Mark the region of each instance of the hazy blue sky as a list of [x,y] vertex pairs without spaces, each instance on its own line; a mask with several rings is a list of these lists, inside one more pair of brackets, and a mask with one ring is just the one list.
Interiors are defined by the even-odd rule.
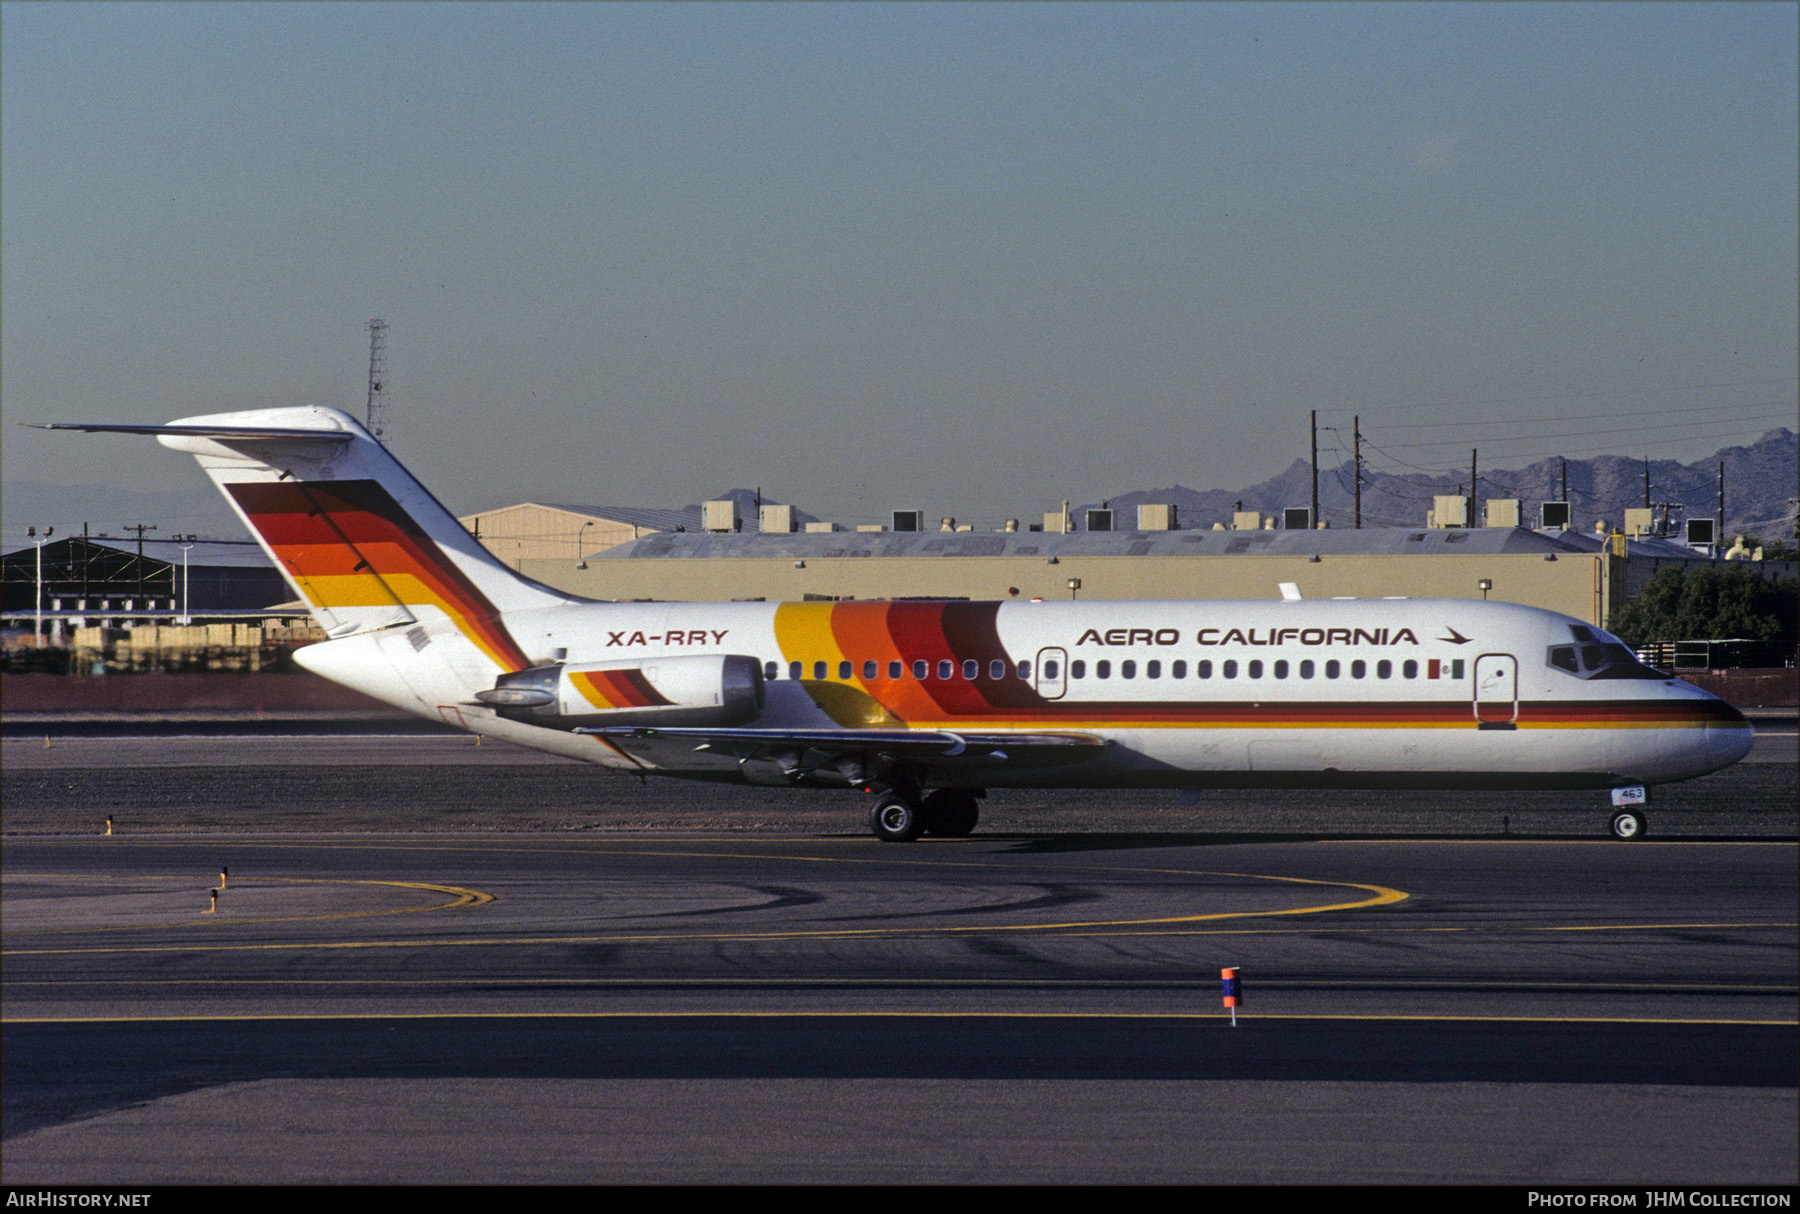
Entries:
[[[1796,419],[1797,11],[1794,4],[1105,5],[55,4],[0,6],[0,387],[7,420],[159,420],[214,410],[314,401],[362,410],[368,317],[388,320],[392,446],[457,511],[543,499],[673,506],[742,484],[848,523],[903,505],[985,522],[1148,486],[1240,487],[1306,454],[1306,411],[1343,430],[1360,411],[1377,467],[1466,467],[1471,445],[1497,467],[1602,451],[1691,459]],[[146,443],[8,429],[4,476],[146,489],[194,487],[192,464]]]

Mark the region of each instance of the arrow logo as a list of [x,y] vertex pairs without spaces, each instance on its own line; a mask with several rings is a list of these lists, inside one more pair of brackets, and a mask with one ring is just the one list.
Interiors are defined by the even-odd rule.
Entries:
[[1457,630],[1452,627],[1446,626],[1450,636],[1439,638],[1437,639],[1460,645],[1468,643],[1473,639],[1459,633]]

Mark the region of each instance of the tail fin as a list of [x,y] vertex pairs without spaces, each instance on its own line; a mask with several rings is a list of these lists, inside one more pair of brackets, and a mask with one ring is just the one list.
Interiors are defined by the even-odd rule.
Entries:
[[164,426],[63,425],[55,428],[153,433],[164,446],[195,455],[322,626],[334,638],[411,623],[447,620],[502,670],[519,670],[532,665],[501,619],[505,612],[577,601],[519,576],[491,555],[354,418],[333,408],[305,407],[227,413],[181,419]]

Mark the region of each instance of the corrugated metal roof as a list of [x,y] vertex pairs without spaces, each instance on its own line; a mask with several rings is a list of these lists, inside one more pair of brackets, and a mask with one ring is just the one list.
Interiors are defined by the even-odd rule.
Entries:
[[1306,531],[1126,531],[1064,534],[1052,532],[969,533],[965,532],[803,533],[659,533],[592,554],[596,559],[719,558],[949,557],[1208,556],[1253,555],[1286,556],[1480,554],[1569,554],[1597,551],[1599,544],[1567,533],[1500,528],[1441,530],[1367,528]]
[[[196,541],[189,547],[188,562],[190,568],[214,567],[273,568],[272,563],[254,541]],[[147,538],[142,542],[143,557],[179,567],[184,562],[181,544],[171,540],[156,540]],[[139,550],[137,539],[105,536],[74,536],[65,538],[136,556]],[[30,551],[33,544],[5,550],[7,555],[22,551]],[[47,547],[64,542],[63,536]]]
[[698,509],[676,509],[592,506],[560,503],[538,503],[549,507],[661,532],[674,532],[679,527],[691,532],[702,528],[702,511]]

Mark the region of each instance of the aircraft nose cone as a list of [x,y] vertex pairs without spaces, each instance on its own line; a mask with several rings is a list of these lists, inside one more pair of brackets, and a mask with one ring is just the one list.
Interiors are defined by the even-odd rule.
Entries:
[[1709,747],[1714,752],[1713,757],[1720,767],[1735,763],[1748,755],[1754,743],[1755,728],[1742,712],[1721,700],[1718,705],[1720,712],[1719,718],[1710,724],[1707,731]]

